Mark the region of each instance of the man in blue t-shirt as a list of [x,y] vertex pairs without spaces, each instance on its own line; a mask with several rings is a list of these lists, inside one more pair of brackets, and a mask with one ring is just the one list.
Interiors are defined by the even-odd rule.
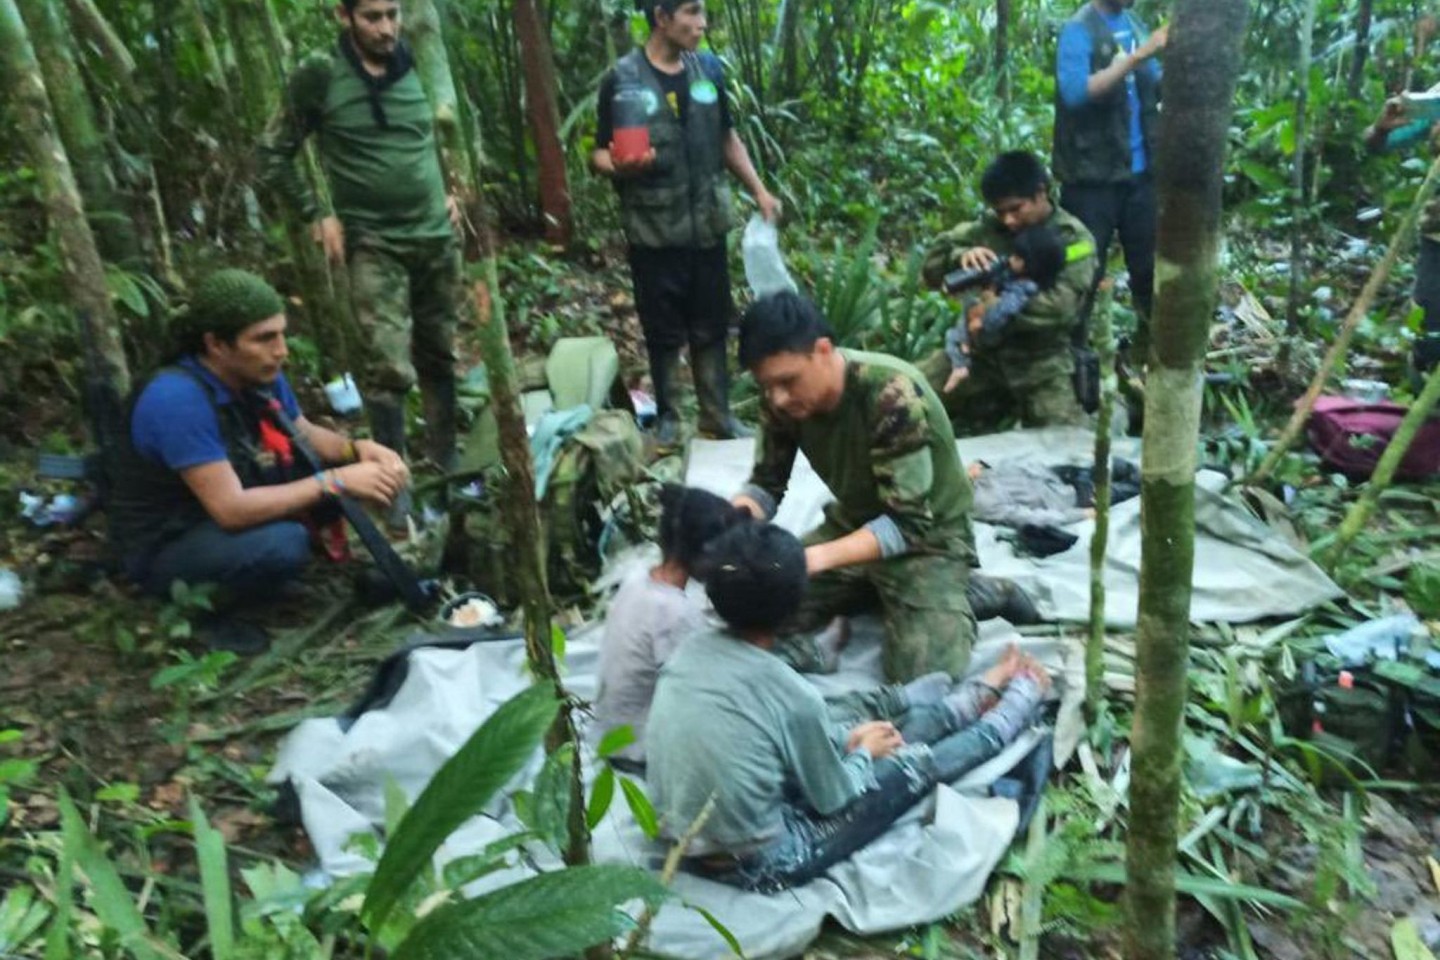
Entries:
[[1056,114],[1054,136],[1054,174],[1062,186],[1060,204],[1084,223],[1095,239],[1098,265],[1096,283],[1103,276],[1110,237],[1118,231],[1130,276],[1130,287],[1140,321],[1135,346],[1139,360],[1143,360],[1149,316],[1153,299],[1156,213],[1156,199],[1152,174],[1162,73],[1156,55],[1164,49],[1169,33],[1165,25],[1149,36],[1130,10],[1135,0],[1091,0],[1064,25],[1059,38],[1056,68]]
[[[175,582],[216,584],[223,588],[222,600],[243,602],[264,595],[297,575],[308,561],[310,537],[301,519],[316,507],[343,492],[373,504],[387,507],[408,480],[408,469],[397,453],[371,440],[354,441],[306,420],[281,369],[288,354],[283,300],[263,279],[241,270],[221,270],[202,282],[183,321],[174,362],[160,370],[135,396],[115,469],[109,514],[111,536],[119,546],[127,575],[153,594],[166,596]],[[229,617],[202,625],[211,646],[248,653],[264,647],[265,637],[259,629]],[[272,403],[279,404],[330,467],[316,474],[306,470],[273,412]]]

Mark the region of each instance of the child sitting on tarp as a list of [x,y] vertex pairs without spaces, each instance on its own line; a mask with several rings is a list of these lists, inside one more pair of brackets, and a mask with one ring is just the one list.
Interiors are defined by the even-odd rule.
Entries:
[[1023,230],[1015,236],[1008,266],[996,286],[964,302],[961,321],[946,332],[945,351],[952,368],[942,392],[948,393],[969,376],[972,348],[991,349],[999,345],[1006,327],[1035,295],[1054,286],[1066,265],[1066,252],[1064,243],[1056,231],[1046,226],[1032,226]]
[[[645,759],[645,730],[659,671],[686,635],[704,627],[705,617],[701,600],[686,591],[706,544],[737,524],[753,522],[752,514],[702,489],[666,484],[660,493],[661,515],[658,529],[661,563],[646,570],[637,570],[623,581],[607,611],[600,648],[599,689],[595,707],[598,734],[629,725],[636,739],[610,756],[626,772],[641,773]],[[936,701],[952,689],[949,675],[935,672],[913,681],[835,697],[828,706],[836,722],[852,723],[860,719],[901,717],[912,706]],[[838,647],[849,633],[841,620],[813,640],[824,656],[838,656]]]
[[725,532],[708,546],[701,566],[709,598],[724,624],[689,635],[662,670],[648,724],[648,783],[666,835],[673,840],[688,835],[713,797],[713,807],[690,844],[684,866],[693,872],[746,889],[772,892],[805,883],[877,838],[938,783],[951,781],[996,755],[1028,726],[1050,683],[1044,668],[1014,651],[978,681],[958,687],[938,703],[910,710],[900,729],[888,721],[868,721],[840,734],[818,690],[773,653],[778,627],[796,612],[807,585],[805,550],[794,536],[774,525],[742,525]]

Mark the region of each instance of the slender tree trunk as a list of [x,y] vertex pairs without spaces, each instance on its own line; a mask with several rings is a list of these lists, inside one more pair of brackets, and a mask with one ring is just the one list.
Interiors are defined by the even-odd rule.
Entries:
[[1324,566],[1333,572],[1354,540],[1367,525],[1382,495],[1388,487],[1420,429],[1426,423],[1440,396],[1440,364],[1430,372],[1422,391],[1412,404],[1385,448],[1361,496],[1352,506],[1342,521],[1333,543],[1323,556]]
[[[123,397],[129,393],[129,373],[118,324],[110,302],[104,270],[66,152],[57,134],[44,80],[15,0],[0,0],[0,59],[7,67],[10,98],[19,135],[36,173],[40,195],[58,242],[70,294],[97,362],[94,373],[111,396]],[[103,442],[115,438],[96,438]]]
[[1373,17],[1373,0],[1360,0],[1355,17],[1355,44],[1351,61],[1347,87],[1348,99],[1356,101],[1360,98],[1363,86],[1364,72],[1369,52],[1370,35]]
[[1306,145],[1309,133],[1308,128],[1309,88],[1314,29],[1318,0],[1306,0],[1300,35],[1299,53],[1296,68],[1296,103],[1293,127],[1294,135],[1290,237],[1289,293],[1287,301],[1286,332],[1293,337],[1300,334],[1299,312],[1305,268],[1305,232],[1308,221],[1305,182]]
[[781,0],[775,45],[778,52],[778,61],[771,84],[777,101],[796,97],[800,90],[799,68],[800,64],[800,26],[803,0]]
[[1386,253],[1365,284],[1320,365],[1306,392],[1297,403],[1295,411],[1260,465],[1244,483],[1254,485],[1267,479],[1302,433],[1317,400],[1334,371],[1342,365],[1351,339],[1360,322],[1367,314],[1401,254],[1408,249],[1414,237],[1422,211],[1440,187],[1440,157],[1433,162],[1415,198],[1392,239]]
[[225,0],[225,12],[238,75],[244,122],[243,137],[245,142],[253,144],[280,103],[282,95],[282,69],[272,50],[266,26],[267,12],[264,8],[270,0]]
[[550,40],[542,26],[534,0],[513,0],[513,18],[524,78],[525,96],[531,135],[535,143],[539,168],[540,205],[546,242],[567,248],[572,240],[573,226],[565,156],[559,133],[560,120],[555,83],[555,65]]
[[1183,715],[1187,694],[1189,616],[1193,576],[1195,479],[1205,348],[1216,299],[1223,163],[1248,9],[1248,0],[1178,0],[1167,55],[1167,73],[1187,79],[1168,88],[1156,159],[1158,202],[1157,262],[1163,265],[1158,277],[1147,383],[1141,507],[1142,550],[1138,623],[1136,704],[1131,735],[1133,758],[1127,850],[1126,922],[1123,951],[1126,960],[1171,960],[1175,946],[1175,877]]
[[120,81],[130,82],[136,70],[136,64],[128,49],[92,0],[66,0],[71,22],[76,27],[76,32],[82,34],[100,53]]
[[224,66],[212,32],[206,20],[199,0],[180,0],[192,31],[199,46],[205,77],[212,90],[223,98],[220,108],[228,108],[230,93],[226,80]]
[[1096,353],[1101,377],[1100,393],[1095,440],[1093,474],[1095,522],[1091,543],[1089,632],[1086,647],[1086,709],[1092,720],[1100,715],[1105,701],[1104,657],[1106,594],[1104,582],[1104,570],[1108,544],[1109,511],[1111,503],[1111,441],[1110,430],[1118,378],[1115,367],[1115,349],[1111,319],[1114,283],[1108,279],[1101,282],[1092,314],[1092,346]]
[[996,0],[996,21],[994,43],[994,68],[996,79],[996,95],[1002,103],[1009,103],[1009,78],[1008,57],[1009,37],[1011,30],[1012,8],[1012,0]]
[[27,6],[27,24],[48,93],[60,137],[65,147],[102,259],[131,270],[141,269],[144,264],[133,220],[125,211],[104,140],[70,44],[71,32],[57,0],[33,0]]

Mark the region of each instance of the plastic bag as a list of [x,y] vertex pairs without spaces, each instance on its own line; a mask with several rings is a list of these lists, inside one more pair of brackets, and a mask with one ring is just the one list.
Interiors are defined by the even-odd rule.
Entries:
[[778,231],[775,225],[757,214],[752,216],[745,228],[742,238],[742,252],[746,279],[753,296],[757,298],[784,291],[797,292],[797,286],[786,268],[778,244]]

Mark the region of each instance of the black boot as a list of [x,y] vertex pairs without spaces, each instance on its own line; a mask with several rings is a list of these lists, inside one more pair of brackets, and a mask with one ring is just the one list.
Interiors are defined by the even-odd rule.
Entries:
[[680,438],[680,418],[676,400],[677,383],[679,376],[680,355],[678,348],[650,350],[650,371],[654,389],[657,412],[655,427],[655,441],[659,448],[670,448],[676,446]]
[[1019,586],[1009,579],[971,573],[967,585],[967,596],[976,620],[981,621],[1001,617],[1016,626],[1033,624],[1041,622],[1041,618],[1032,600]]
[[[367,399],[367,405],[372,436],[376,442],[391,449],[404,458],[406,454],[405,437],[406,433],[405,412],[402,398]],[[395,498],[385,516],[386,526],[392,534],[408,534],[408,520],[413,508],[411,492],[407,484]]]
[[728,390],[729,382],[725,341],[721,341],[704,346],[691,348],[692,369],[699,406],[698,429],[702,435],[715,439],[732,439],[752,437],[755,433],[736,419],[730,411]]
[[422,394],[426,423],[426,456],[445,474],[455,473],[458,462],[458,451],[456,446],[457,428],[457,401],[456,380],[452,377],[421,384]]

